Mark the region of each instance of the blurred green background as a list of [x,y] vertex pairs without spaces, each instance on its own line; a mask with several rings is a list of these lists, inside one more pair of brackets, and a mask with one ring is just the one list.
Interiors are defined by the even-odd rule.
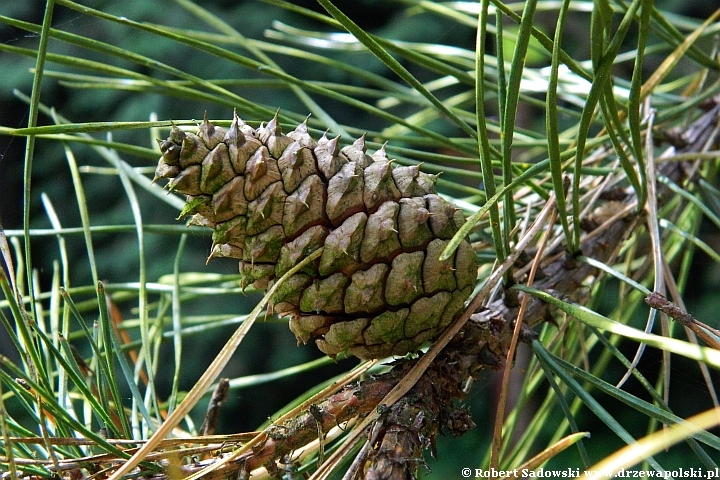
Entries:
[[[42,101],[73,122],[114,121],[146,121],[154,113],[160,119],[201,118],[205,110],[210,118],[230,119],[232,107],[125,90],[73,89],[47,75],[43,84]],[[53,24],[65,30],[146,54],[201,77],[232,80],[267,78],[255,72],[170,43],[138,34],[128,35],[128,29],[57,7]],[[370,1],[340,1],[334,3],[365,29],[388,38],[455,45],[472,50],[475,42],[475,30],[427,14],[409,15],[404,2]],[[220,433],[255,430],[271,414],[321,380],[348,370],[357,360],[344,360],[338,364],[252,389],[232,391],[222,415]],[[439,438],[438,461],[428,463],[436,478],[459,478],[459,467],[474,466],[485,451],[492,423],[492,407],[499,380],[490,373],[474,386],[467,401],[478,428],[459,439]],[[286,327],[273,323],[257,323],[224,375],[237,376],[268,372],[321,357],[313,345],[296,348],[294,337]],[[39,139],[35,156],[31,227],[44,229],[50,226],[39,195],[44,192],[53,204],[64,226],[81,225],[67,163],[60,144]],[[248,38],[261,38],[276,21],[298,28],[329,30],[327,26],[258,1],[202,1],[203,7],[215,13]],[[22,229],[24,138],[0,137],[0,214],[5,230]],[[35,59],[0,52],[0,125],[18,128],[27,122],[27,105],[13,94],[14,88],[29,96]],[[126,196],[116,177],[86,173],[83,179],[94,224],[133,224]],[[136,236],[132,230],[126,234],[94,235],[94,246],[101,278],[111,283],[136,278]],[[86,1],[87,6],[142,21],[162,22],[175,27],[194,26],[199,22],[172,1],[135,1]],[[717,327],[720,323],[720,271],[697,252],[694,281],[686,296],[688,308],[698,318]],[[696,366],[678,359],[673,361],[673,392],[681,396],[670,401],[678,415],[695,412],[711,405]],[[189,389],[237,325],[231,325],[184,347],[186,381],[183,388]],[[209,234],[189,237],[181,270],[189,272],[237,273],[237,262],[224,258],[205,265],[211,242]],[[177,237],[149,233],[146,238],[149,263],[148,280],[153,281],[172,272]],[[288,108],[300,112],[302,107],[291,93],[268,82],[269,88],[230,88],[246,98],[270,108]],[[55,237],[42,237],[33,244],[33,260],[44,289],[49,288],[53,261],[59,256]],[[248,311],[259,296],[227,295],[210,304],[201,302],[184,306],[186,314],[207,314],[210,307],[223,313]],[[178,211],[138,189],[144,221],[148,224],[173,223]],[[34,1],[0,3],[0,14],[39,24],[42,20],[43,3]],[[67,245],[73,259],[72,284],[91,284],[84,244],[80,235]],[[321,105],[340,122],[367,129],[375,119],[329,100]],[[656,3],[659,8],[702,19],[709,15],[712,2],[685,2],[669,0]],[[36,46],[38,38],[0,23],[0,43],[29,48]],[[338,73],[328,69],[302,70],[302,78],[353,83],[353,78],[337,78]],[[639,367],[652,382],[660,366],[660,354],[649,349]],[[114,138],[148,146],[154,141],[147,131],[123,131],[114,133]],[[384,67],[368,55],[349,52],[348,59],[353,65],[383,73]],[[107,166],[90,148],[72,147],[80,165]],[[274,59],[290,74],[307,67],[289,57],[273,54]],[[716,229],[707,224],[701,238],[720,251],[720,237]],[[607,434],[606,454],[622,446],[615,435]],[[134,166],[154,167],[155,160],[124,157]],[[72,47],[51,42],[50,51],[72,54]],[[622,405],[602,397],[606,409],[621,412]],[[587,421],[599,433],[594,417],[579,417],[580,430]],[[577,453],[569,450],[567,460],[561,456],[553,462],[559,468]],[[158,378],[160,391],[170,388],[171,379]],[[0,353],[13,356],[1,334]],[[294,4],[321,11],[314,2],[302,1]],[[615,294],[609,288],[606,311],[611,309]],[[586,55],[587,46],[577,43],[577,55]],[[619,369],[606,377],[619,379],[625,371]],[[48,70],[68,70],[68,66],[48,65]],[[132,316],[130,306],[119,304],[125,315]],[[97,54],[83,52],[83,56],[102,61]],[[627,390],[642,394],[630,381]],[[630,433],[641,437],[645,432],[641,428]],[[633,345],[623,351],[632,358]],[[173,358],[168,344],[168,362]],[[40,122],[51,123],[46,116]],[[680,455],[676,465],[683,465]],[[245,118],[254,121],[269,119]]]

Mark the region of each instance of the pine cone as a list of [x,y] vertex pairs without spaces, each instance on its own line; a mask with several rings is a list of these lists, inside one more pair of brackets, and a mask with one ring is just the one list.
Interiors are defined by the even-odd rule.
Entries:
[[364,137],[340,149],[339,138],[312,140],[304,123],[284,136],[275,118],[255,131],[235,116],[228,131],[204,121],[195,135],[174,127],[168,139],[158,142],[162,153],[156,172],[156,178],[170,178],[168,189],[188,195],[184,214],[193,214],[193,223],[213,228],[213,257],[239,258],[243,287],[267,288],[306,256],[324,246],[321,257],[280,286],[269,303],[279,316],[290,316],[290,328],[300,342],[315,338],[319,349],[331,356],[346,350],[363,359],[406,354],[438,336],[460,310],[473,289],[476,277],[476,256],[468,240],[463,241],[452,259],[440,262],[439,255],[464,221],[463,213],[435,193],[435,176],[419,172],[418,166],[393,166],[382,148],[371,156],[366,153]]

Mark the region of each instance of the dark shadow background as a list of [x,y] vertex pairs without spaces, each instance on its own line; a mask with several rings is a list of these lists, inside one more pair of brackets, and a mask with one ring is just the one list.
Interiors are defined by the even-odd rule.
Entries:
[[[44,79],[42,101],[74,122],[147,120],[152,111],[161,119],[199,118],[206,109],[210,118],[230,118],[230,108],[132,91],[82,90],[71,89],[49,76]],[[257,73],[160,41],[149,42],[143,35],[127,35],[128,30],[60,7],[54,11],[54,26],[151,56],[204,78],[260,78]],[[357,23],[379,35],[402,40],[444,43],[473,49],[475,32],[429,15],[406,15],[402,2],[344,0],[334,3]],[[254,430],[274,412],[319,381],[348,370],[357,361],[348,359],[330,367],[250,389],[232,391],[221,421],[220,433]],[[467,400],[478,428],[459,439],[440,437],[437,445],[440,462],[430,461],[435,478],[459,478],[459,468],[476,466],[486,452],[498,380],[489,375],[475,384]],[[31,227],[50,227],[39,194],[47,194],[65,226],[81,225],[65,156],[59,143],[38,139],[33,170]],[[267,372],[301,363],[320,356],[312,344],[298,349],[287,327],[274,323],[257,323],[225,375],[234,376]],[[248,38],[260,38],[275,20],[300,28],[329,29],[322,25],[256,1],[202,1],[204,8],[222,14],[222,18]],[[0,217],[6,230],[22,229],[24,138],[0,137]],[[0,52],[0,125],[17,128],[27,123],[27,105],[12,94],[14,88],[29,96],[34,58]],[[124,235],[97,235],[93,238],[98,267],[104,280],[113,283],[136,277],[137,248],[134,231]],[[94,223],[132,223],[128,202],[117,177],[87,174],[83,179]],[[169,0],[154,2],[131,0],[124,2],[88,0],[87,5],[139,21],[160,22],[169,25],[195,27],[198,21]],[[699,319],[718,326],[720,271],[698,251],[694,265],[692,285],[687,294],[688,307]],[[236,327],[232,325],[211,338],[184,346],[184,388],[188,390]],[[674,381],[684,385],[672,404],[680,415],[686,403],[688,414],[711,406],[696,368],[676,359]],[[183,271],[237,273],[237,264],[233,260],[217,260],[205,267],[210,245],[209,234],[190,236],[182,266]],[[153,281],[172,271],[178,237],[147,234],[148,280]],[[53,262],[59,257],[56,238],[39,238],[33,246],[33,261],[44,289],[49,289]],[[138,189],[145,224],[168,224],[179,212]],[[275,89],[255,89],[241,92],[244,97],[274,108],[300,108],[291,92]],[[2,2],[0,15],[42,23],[43,2]],[[84,244],[80,236],[67,245],[75,266],[72,281],[76,285],[91,284]],[[338,73],[321,69],[312,70],[288,57],[273,57],[287,72],[318,80],[345,81]],[[376,120],[330,101],[322,105],[338,121],[366,129]],[[0,23],[0,44],[29,48],[36,46],[37,37]],[[236,295],[217,299],[217,306],[224,312],[248,312],[258,297]],[[656,6],[705,19],[711,6],[665,0]],[[108,166],[90,148],[72,146],[80,165]],[[147,146],[151,140],[145,132],[116,132],[113,137]],[[659,366],[659,353],[649,351],[641,367],[652,379]],[[367,55],[353,55],[352,64],[383,73],[383,67]],[[719,232],[709,224],[703,227],[702,239],[720,251]],[[578,422],[598,435],[603,433],[596,419],[584,414]],[[608,430],[601,444],[609,452],[621,446],[615,435]],[[185,314],[207,314],[208,303],[185,304]],[[578,463],[576,450],[558,458],[556,468]],[[15,356],[2,332],[0,336],[0,353]],[[51,51],[68,54],[73,48],[53,41]],[[157,379],[160,392],[169,391],[172,379]],[[156,162],[128,157],[134,166],[152,166]],[[302,1],[293,3],[322,12],[314,2]],[[578,58],[585,58],[586,45],[576,44]],[[623,406],[608,400],[607,408],[618,412]],[[46,69],[68,71],[68,67],[49,64]],[[172,362],[172,346],[167,344],[168,362]],[[129,305],[118,305],[130,317]],[[633,411],[628,411],[628,425],[632,425]],[[681,455],[674,462],[684,466]],[[597,451],[592,455],[600,459],[603,452]],[[41,116],[41,124],[51,121]],[[631,358],[631,347],[624,352]],[[642,430],[631,432],[642,437]],[[606,302],[614,301],[610,292]]]

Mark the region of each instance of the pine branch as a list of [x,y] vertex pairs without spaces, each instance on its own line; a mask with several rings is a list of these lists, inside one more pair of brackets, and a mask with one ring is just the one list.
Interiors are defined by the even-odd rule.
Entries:
[[[318,438],[318,430],[324,432],[378,409],[381,417],[368,432],[367,448],[362,449],[353,473],[356,478],[375,479],[410,479],[424,462],[422,453],[429,448],[434,451],[434,439],[443,428],[455,435],[461,435],[475,426],[468,412],[453,403],[466,397],[464,385],[486,368],[501,368],[507,354],[518,309],[517,302],[508,301],[514,295],[504,295],[474,314],[465,327],[435,360],[408,394],[392,406],[379,405],[381,401],[414,366],[418,359],[397,361],[390,372],[346,386],[343,390],[286,423],[271,426],[266,431],[266,441],[251,452],[237,458],[203,478],[218,479],[247,476],[254,469],[265,466],[271,474],[280,472],[278,465],[285,465],[294,452]],[[582,246],[582,255],[610,265],[643,214],[637,210],[636,199],[630,191],[608,190],[601,195],[616,213],[608,219],[606,211],[599,215],[587,215],[582,224],[592,229],[585,237]],[[563,251],[556,253],[542,269],[541,278],[534,283],[534,287],[561,297],[574,297],[590,277],[600,275],[600,271],[588,263],[571,258]],[[684,153],[708,148],[717,143],[718,127],[718,107],[714,107],[712,115],[703,115],[685,131],[694,133],[678,148]],[[520,340],[528,344],[537,337],[531,327],[553,319],[552,307],[539,299],[530,299]],[[685,176],[686,162],[666,162],[659,167],[660,173],[677,181]],[[198,472],[216,460],[208,460],[181,467],[184,476]],[[670,191],[660,191],[659,202],[663,202]],[[159,475],[156,480],[164,480],[169,477]]]
[[[367,460],[358,475],[364,478],[410,478],[423,462],[423,451],[434,446],[435,437],[443,427],[454,435],[460,435],[475,426],[465,408],[455,406],[453,402],[465,398],[464,384],[471,378],[476,378],[483,369],[500,369],[507,354],[518,306],[508,306],[504,296],[496,300],[472,316],[466,326],[450,343],[420,378],[414,388],[400,401],[389,407],[379,405],[382,400],[416,363],[418,359],[397,361],[390,372],[346,386],[343,390],[286,423],[271,426],[266,431],[266,441],[252,451],[229,462],[203,478],[216,479],[235,477],[239,471],[247,473],[264,465],[270,472],[279,471],[277,464],[283,464],[293,453],[317,438],[319,427],[324,432],[378,409],[382,415],[370,432],[369,448],[364,450]],[[536,288],[553,291],[558,295],[571,296],[591,276],[599,274],[598,270],[586,263],[575,261],[560,253],[543,269],[544,278],[535,284]],[[626,213],[598,227],[595,235],[589,235],[583,245],[585,255],[609,264],[639,217],[632,209],[625,209]],[[549,304],[532,299],[525,318],[526,325],[536,325],[548,320],[552,315]],[[180,467],[184,476],[199,472],[217,458]],[[529,327],[524,327],[521,336],[522,342],[529,343],[537,336]],[[165,480],[169,477],[161,475],[153,478]]]

